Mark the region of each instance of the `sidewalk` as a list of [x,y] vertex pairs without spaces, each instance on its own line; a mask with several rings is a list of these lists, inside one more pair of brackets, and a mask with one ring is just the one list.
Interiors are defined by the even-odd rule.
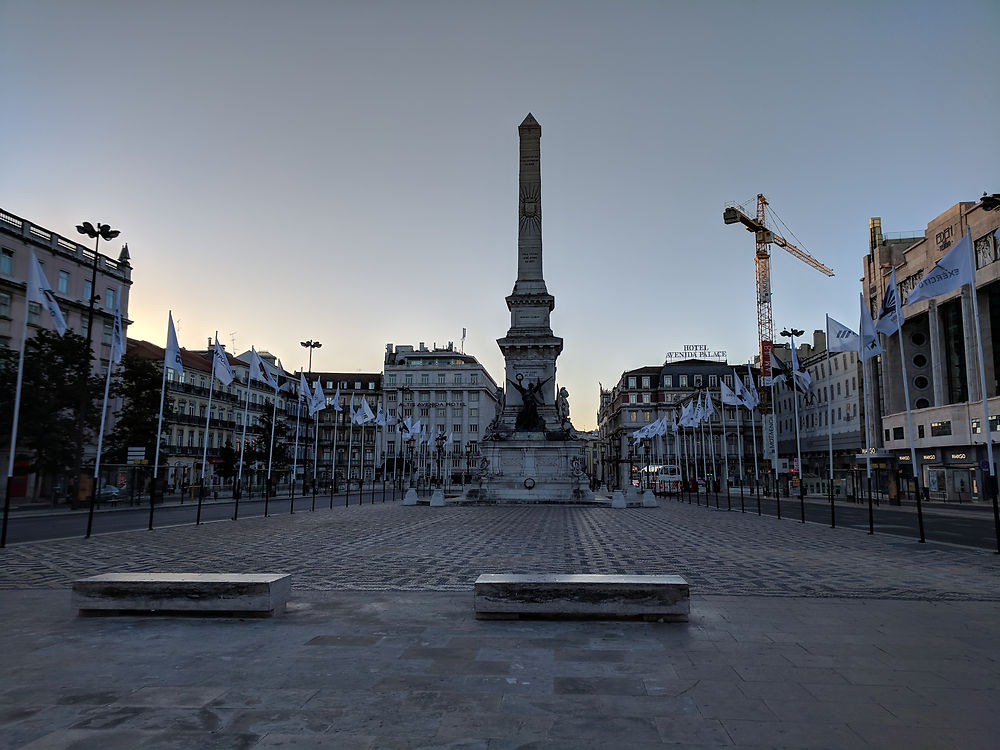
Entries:
[[[799,524],[669,502],[656,509],[583,507],[368,505],[291,515],[16,545],[0,552],[0,603],[6,618],[0,641],[6,664],[0,683],[0,747],[474,748],[742,747],[747,748],[992,748],[1000,730],[1000,655],[1000,559],[992,554]],[[478,621],[473,616],[472,583],[479,572],[681,573],[692,583],[692,609],[689,623]],[[80,618],[70,609],[68,585],[75,577],[116,570],[291,572],[294,594],[288,613],[268,620],[188,619],[146,617]]]

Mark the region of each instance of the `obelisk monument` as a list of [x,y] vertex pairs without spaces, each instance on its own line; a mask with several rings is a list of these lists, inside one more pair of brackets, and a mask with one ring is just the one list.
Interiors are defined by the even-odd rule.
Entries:
[[548,293],[543,274],[540,149],[541,127],[530,112],[519,127],[518,236],[517,276],[512,293],[505,299],[512,319],[507,335],[497,341],[505,359],[504,400],[481,446],[483,457],[481,499],[496,502],[593,502],[593,497],[582,469],[585,455],[584,445],[570,424],[566,389],[557,390],[556,360],[563,347],[563,340],[552,333],[549,316],[555,306],[555,298]]

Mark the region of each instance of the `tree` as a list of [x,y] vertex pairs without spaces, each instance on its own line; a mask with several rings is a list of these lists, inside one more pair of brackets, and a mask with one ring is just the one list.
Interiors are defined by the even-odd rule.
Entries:
[[[162,370],[155,361],[127,354],[122,358],[122,367],[112,385],[109,397],[122,398],[122,408],[116,414],[116,424],[109,436],[103,459],[111,463],[123,463],[127,460],[127,447],[144,447],[147,460],[152,461],[156,451],[157,429],[162,382]],[[169,416],[170,404],[164,402],[164,417]]]
[[[26,342],[17,441],[18,454],[29,458],[29,469],[48,482],[75,466],[78,423],[87,432],[95,432],[99,422],[99,409],[94,407],[103,390],[102,377],[90,375],[91,355],[86,339],[70,331],[60,337],[55,331],[40,329]],[[8,446],[13,414],[18,352],[4,349],[0,355],[0,427],[3,431],[2,444]]]

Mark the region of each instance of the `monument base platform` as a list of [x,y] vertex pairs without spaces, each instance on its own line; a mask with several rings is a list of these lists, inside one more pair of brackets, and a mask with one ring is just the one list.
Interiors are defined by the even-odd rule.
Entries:
[[468,500],[483,503],[503,504],[507,503],[574,504],[603,504],[607,501],[596,498],[590,489],[588,477],[582,470],[585,457],[584,444],[578,440],[553,440],[545,432],[519,432],[507,440],[485,441],[480,445],[484,461],[483,480],[479,490],[468,493]]

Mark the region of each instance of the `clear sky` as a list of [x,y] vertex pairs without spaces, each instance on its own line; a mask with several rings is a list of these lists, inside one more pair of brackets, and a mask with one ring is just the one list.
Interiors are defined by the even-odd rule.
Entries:
[[556,302],[551,326],[566,341],[556,378],[568,388],[575,426],[595,427],[599,383],[614,384],[624,370],[662,363],[664,354],[694,343],[729,351],[731,361],[746,361],[757,349],[752,235],[722,222],[723,206],[764,193],[799,245],[837,272],[830,280],[774,246],[771,260],[775,327],[822,328],[825,312],[855,327],[868,217],[882,216],[884,232],[918,232],[952,204],[1000,190],[1000,5],[994,0],[913,1],[607,2],[343,1],[173,0],[169,2],[0,0],[0,68],[3,72],[0,207],[68,237],[81,220],[110,222],[128,243],[134,268],[129,335],[163,344],[168,309],[172,309],[182,347],[202,347],[216,329],[225,344],[269,350],[290,370],[307,363],[301,339],[320,340],[312,367],[330,371],[381,371],[385,343],[441,345],[469,330],[465,346],[500,381],[504,363],[495,341],[510,325],[505,302],[516,276],[517,126],[530,110],[541,124],[544,275]]

